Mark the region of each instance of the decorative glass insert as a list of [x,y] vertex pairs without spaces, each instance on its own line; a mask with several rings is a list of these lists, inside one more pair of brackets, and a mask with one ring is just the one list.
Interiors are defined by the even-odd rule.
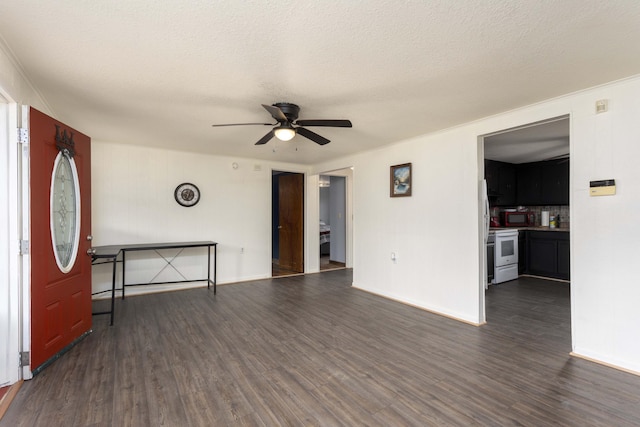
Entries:
[[50,214],[51,222],[50,226],[53,248],[57,265],[63,273],[69,272],[74,265],[77,255],[79,243],[80,217],[80,196],[78,176],[75,163],[65,150],[60,152],[56,158],[53,169],[50,196]]

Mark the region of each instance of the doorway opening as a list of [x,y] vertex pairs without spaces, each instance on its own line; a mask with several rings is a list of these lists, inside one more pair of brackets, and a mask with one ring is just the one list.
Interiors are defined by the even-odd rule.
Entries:
[[346,207],[347,203],[346,188],[346,177],[342,176],[320,175],[319,180],[319,233],[320,249],[319,247],[320,259],[319,265],[321,271],[346,267]]
[[272,277],[284,276],[304,273],[304,174],[299,173],[273,170],[272,175]]
[[[551,299],[556,289],[565,288],[564,294],[569,297],[570,289],[570,116],[565,115],[481,136],[479,142],[480,181],[485,180],[482,189],[483,245],[481,251],[480,309],[482,321],[491,321],[491,313],[506,309],[495,304],[499,293],[508,292],[517,297],[512,291],[518,287],[537,285],[541,303],[545,302],[543,291],[547,290]],[[497,261],[505,258],[496,248],[500,236],[517,230],[518,236],[513,248],[516,255],[512,265],[504,266]],[[496,274],[500,269],[511,268],[515,275]],[[568,311],[562,319],[570,319],[570,304],[566,304]]]

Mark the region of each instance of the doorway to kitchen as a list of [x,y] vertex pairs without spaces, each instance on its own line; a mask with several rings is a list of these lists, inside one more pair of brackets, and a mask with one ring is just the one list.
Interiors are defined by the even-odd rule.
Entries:
[[[499,310],[494,301],[501,292],[537,283],[540,298],[531,304],[540,304],[553,299],[553,290],[564,289],[567,297],[570,292],[570,118],[566,115],[484,135],[480,139],[480,167],[484,180],[482,188],[484,226],[483,231],[483,242],[498,241],[501,235],[517,233],[517,243],[510,254],[511,264],[507,267],[497,265],[497,260],[495,244],[488,243],[483,248],[481,272],[481,311],[488,322],[492,320],[492,310]],[[501,268],[508,268],[515,274],[503,275],[494,273]],[[570,318],[570,307],[568,312],[564,318]]]

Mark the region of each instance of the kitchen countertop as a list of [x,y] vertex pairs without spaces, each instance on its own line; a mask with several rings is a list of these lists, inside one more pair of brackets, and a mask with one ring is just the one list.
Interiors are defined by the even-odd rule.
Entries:
[[526,227],[491,227],[489,231],[512,230],[535,231],[563,232],[569,232],[571,228],[565,227],[560,227],[554,228],[539,226],[530,226]]

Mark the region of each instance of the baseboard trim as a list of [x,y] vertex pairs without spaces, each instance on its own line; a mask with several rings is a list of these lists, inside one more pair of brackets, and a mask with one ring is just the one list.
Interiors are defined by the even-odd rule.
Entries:
[[568,353],[574,357],[589,361],[595,363],[627,373],[638,376],[640,376],[640,372],[636,371],[616,365],[586,356],[573,352]]
[[556,278],[541,276],[534,275],[530,274],[522,274],[518,276],[521,277],[526,277],[542,279],[546,280],[559,282],[562,283],[570,284],[571,282],[572,281],[568,280]]
[[463,323],[474,326],[478,327],[487,323],[485,322],[479,323],[470,321],[450,314],[444,313],[415,304],[399,299],[395,298],[366,289],[357,286],[352,283],[352,288],[380,297],[396,302],[434,314],[440,316]]
[[19,380],[19,381],[9,386],[9,390],[7,392],[0,401],[0,420],[2,419],[9,407],[11,403],[17,394],[21,386],[22,386],[23,380]]

